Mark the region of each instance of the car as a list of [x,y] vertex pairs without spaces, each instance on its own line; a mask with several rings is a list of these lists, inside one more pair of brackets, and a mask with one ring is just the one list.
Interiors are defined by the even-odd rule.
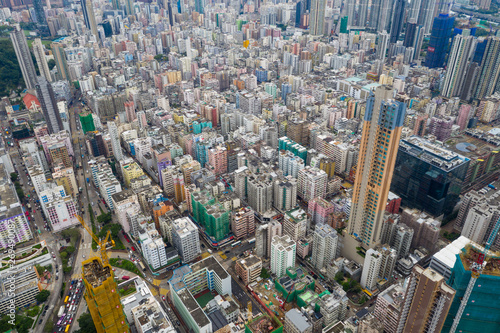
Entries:
[[225,253],[226,254],[230,253],[230,250],[226,250]]
[[46,311],[49,307],[49,305],[46,305],[45,308]]
[[40,325],[44,322],[43,321],[41,318],[39,321],[39,325]]
[[56,276],[56,280],[58,280],[58,276]]
[[85,258],[85,255],[82,255],[82,258]]
[[72,318],[70,318],[68,322],[68,324],[71,324],[72,322]]
[[71,285],[69,289],[70,290],[72,290],[73,286]]

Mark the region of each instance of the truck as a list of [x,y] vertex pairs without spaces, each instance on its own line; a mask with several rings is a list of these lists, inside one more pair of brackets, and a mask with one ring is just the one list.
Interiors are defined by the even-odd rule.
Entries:
[[27,207],[29,209],[31,209],[31,206],[28,202]]
[[62,305],[59,310],[58,314],[58,318],[59,318],[63,315],[65,310],[65,306],[63,305]]
[[86,180],[88,184],[89,182],[89,178],[87,176]]
[[122,276],[122,280],[126,280],[125,281],[130,279],[130,277],[125,275],[126,276]]
[[496,190],[496,187],[492,184],[488,184],[488,187],[492,189]]

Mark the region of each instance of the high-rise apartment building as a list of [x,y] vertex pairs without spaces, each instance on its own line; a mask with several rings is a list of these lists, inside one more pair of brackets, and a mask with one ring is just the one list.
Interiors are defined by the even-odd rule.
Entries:
[[195,224],[187,217],[184,217],[177,219],[172,222],[172,242],[182,259],[183,263],[188,263],[192,261],[198,257],[200,253],[200,248],[199,231]]
[[324,35],[324,24],[326,5],[326,0],[311,0],[310,21],[310,35]]
[[403,0],[396,0],[394,6],[391,23],[390,38],[390,44],[396,43],[401,33],[402,29],[405,19],[405,5],[407,2]]
[[380,322],[384,327],[384,332],[389,333],[396,333],[402,305],[404,300],[403,296],[404,296],[405,289],[399,284],[393,284],[383,291],[377,296],[377,299],[373,314]]
[[235,269],[236,273],[242,280],[245,286],[257,281],[260,276],[262,269],[262,260],[258,257],[251,254],[250,256],[237,260],[235,264]]
[[434,18],[429,45],[427,49],[427,55],[425,61],[425,65],[430,68],[443,67],[445,63],[446,56],[449,51],[449,47],[450,39],[452,35],[452,31],[454,24],[455,17],[451,16],[448,14],[439,14],[439,17]]
[[417,264],[413,269],[408,281],[403,303],[396,333],[415,333],[423,331],[433,333],[441,332],[445,320],[455,295],[455,290],[446,284],[444,278],[430,268],[425,269]]
[[322,225],[317,225],[314,232],[313,244],[312,257],[312,263],[319,271],[328,263],[332,260],[336,258],[337,249],[338,241],[337,231],[328,225],[324,224]]
[[242,207],[232,213],[232,218],[231,229],[234,235],[238,239],[246,239],[255,233],[255,213],[251,208],[247,207]]
[[35,13],[36,21],[38,29],[42,37],[43,36],[48,36],[50,32],[47,23],[46,15],[43,7],[42,0],[33,0],[33,6]]
[[335,210],[335,206],[330,202],[322,198],[316,198],[308,202],[308,214],[310,215],[312,224],[317,225],[315,226],[326,224],[330,224],[331,216]]
[[379,242],[384,213],[386,206],[400,138],[405,115],[405,104],[392,100],[394,90],[385,86],[381,86],[376,89],[375,94],[368,98],[364,119],[362,136],[353,194],[351,213],[348,228],[348,232],[361,242],[363,247],[369,248]]
[[116,161],[119,162],[124,159],[123,158],[123,152],[121,147],[119,135],[117,127],[115,122],[109,120],[108,124],[108,128],[111,141],[113,154],[115,158]]
[[99,37],[97,29],[97,25],[93,6],[93,1],[91,0],[81,0],[81,5],[84,18],[84,21],[87,28],[91,31],[92,35],[94,35],[97,40],[99,40]]
[[60,80],[70,80],[70,75],[67,62],[65,48],[67,46],[63,39],[56,42],[51,42],[51,50],[56,64],[57,70],[57,78]]
[[450,53],[448,59],[446,71],[446,75],[441,94],[446,97],[453,97],[460,96],[465,82],[468,67],[473,58],[477,39],[473,36],[462,34],[457,34],[454,38]]
[[43,77],[38,77],[38,82],[36,83],[36,87],[37,95],[41,105],[44,117],[46,121],[48,129],[50,134],[57,133],[63,130],[63,126],[62,122],[57,106],[53,89],[50,83]]
[[286,211],[290,210],[296,206],[297,192],[297,180],[291,177],[287,177],[286,179],[274,181],[273,189],[274,193],[274,199],[273,203],[274,207],[280,211]]
[[296,242],[306,236],[307,229],[308,225],[308,217],[305,211],[302,208],[298,207],[294,209],[289,211],[284,214],[283,224],[283,235],[287,235]]
[[218,176],[227,172],[227,150],[225,147],[217,146],[214,148],[208,149],[208,159],[209,169],[212,170],[215,175]]
[[166,246],[161,236],[158,231],[154,228],[154,224],[148,224],[145,229],[140,230],[138,239],[139,238],[142,250],[142,253],[146,262],[152,270],[157,270],[163,267],[167,266],[168,262],[166,252],[165,250]]
[[307,202],[315,198],[320,197],[324,197],[326,194],[327,185],[328,181],[328,176],[326,172],[315,167],[311,168],[309,166],[299,171],[298,178],[298,195],[303,201]]
[[256,240],[255,246],[256,250],[256,255],[262,258],[269,258],[271,254],[271,243],[274,236],[282,236],[282,224],[275,220],[273,220],[268,223],[258,226],[255,236]]
[[375,248],[370,248],[366,253],[360,284],[364,288],[368,290],[374,290],[380,280],[391,280],[397,259],[397,255],[396,251],[386,244],[387,245],[382,245]]
[[423,26],[424,28],[424,33],[427,34],[431,31],[432,26],[434,17],[435,17],[435,9],[437,0],[429,0],[427,1],[421,1],[421,4],[418,17],[418,24]]
[[271,243],[271,249],[270,258],[271,256],[270,269],[278,278],[285,275],[287,268],[295,266],[296,252],[296,242],[291,239],[287,234],[282,236],[273,236]]
[[480,65],[479,73],[474,82],[473,89],[473,97],[476,99],[480,99],[491,96],[494,92],[499,90],[500,87],[498,83],[498,79],[500,74],[500,37],[494,36],[496,37],[490,36],[487,40],[486,48]]
[[40,38],[36,38],[33,43],[32,45],[36,60],[41,76],[45,77],[46,81],[52,82],[52,79],[46,58],[44,48]]
[[119,290],[110,265],[104,265],[99,257],[95,257],[82,262],[83,280],[86,291],[84,294],[87,305],[96,329],[98,333],[118,333],[129,332],[129,329],[124,311],[120,299]]
[[[28,89],[35,89],[37,82],[37,77],[34,64],[32,58],[31,53],[28,47],[27,41],[24,32],[17,24],[10,33],[10,38],[12,42],[25,84]],[[40,96],[37,97],[40,99]]]

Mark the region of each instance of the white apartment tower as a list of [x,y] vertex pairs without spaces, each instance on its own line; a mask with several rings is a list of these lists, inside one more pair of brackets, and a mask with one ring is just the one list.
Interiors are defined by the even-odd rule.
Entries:
[[110,136],[112,147],[113,153],[115,158],[118,162],[122,160],[123,160],[123,153],[121,148],[119,135],[117,127],[115,123],[111,121],[109,122],[108,123],[108,128]]
[[296,243],[289,236],[286,235],[282,236],[273,236],[271,244],[271,271],[279,277],[283,276],[286,272],[287,268],[295,266],[296,250]]
[[190,262],[200,255],[200,244],[198,228],[196,226],[190,219],[186,217],[181,218],[177,219],[172,222],[172,242],[175,247],[178,251],[184,264]]
[[336,230],[326,224],[321,225],[317,225],[315,229],[313,241],[312,260],[313,265],[320,271],[325,265],[327,263],[336,258],[337,247],[338,243],[338,236]]
[[155,228],[153,224],[151,224],[146,227],[146,230],[142,230],[139,234],[139,238],[141,242],[142,252],[146,261],[153,270],[156,270],[162,267],[167,265],[167,258],[165,249],[166,245],[163,241],[161,236]]

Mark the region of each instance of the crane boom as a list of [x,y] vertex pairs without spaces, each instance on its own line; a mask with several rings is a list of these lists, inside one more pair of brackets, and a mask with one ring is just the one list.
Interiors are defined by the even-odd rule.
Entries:
[[115,242],[111,239],[110,241],[111,230],[108,230],[106,236],[104,240],[99,239],[93,232],[91,228],[87,225],[81,216],[77,215],[76,216],[79,221],[91,236],[92,238],[97,244],[100,250],[102,262],[104,266],[105,265],[109,264],[109,259],[107,253],[106,245],[107,245],[109,241],[113,247]]
[[489,236],[483,251],[479,255],[476,261],[472,264],[471,271],[471,278],[469,282],[452,325],[449,333],[455,333],[456,330],[461,319],[461,317],[467,305],[468,300],[477,281],[484,267],[484,260],[486,255],[494,241],[500,229],[500,217],[495,224],[492,231]]

